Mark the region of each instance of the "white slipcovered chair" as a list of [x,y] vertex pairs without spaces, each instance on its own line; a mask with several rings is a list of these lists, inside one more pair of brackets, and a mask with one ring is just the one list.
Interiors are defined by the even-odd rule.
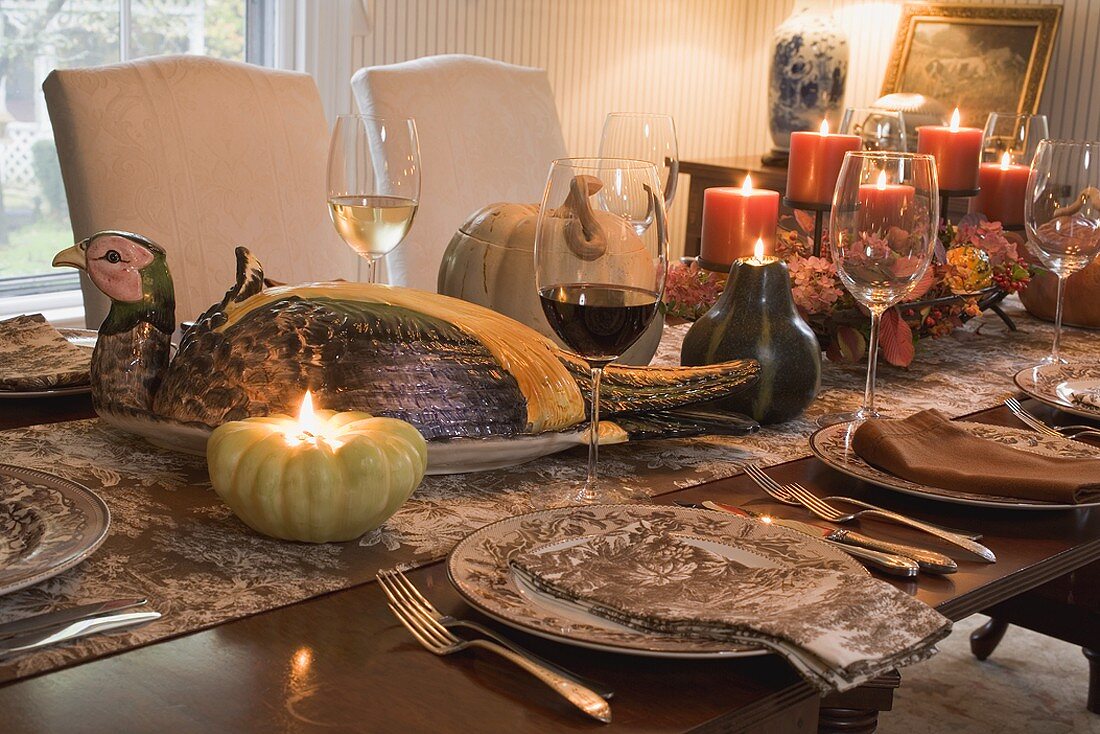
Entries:
[[389,283],[435,291],[440,261],[452,236],[471,213],[493,202],[531,203],[540,201],[551,161],[567,155],[551,87],[545,71],[468,55],[441,55],[390,65],[362,68],[351,79],[359,110],[365,115],[410,117],[416,120],[421,151],[422,173],[421,203],[407,240],[385,258]]
[[[51,72],[43,85],[58,150],[75,240],[80,240],[102,229],[120,229],[143,234],[166,248],[175,285],[177,321],[190,320],[221,298],[234,281],[234,245],[245,245],[255,253],[271,277],[288,283],[357,277],[357,257],[338,237],[327,217],[325,176],[329,133],[316,84],[308,75],[195,56],[166,56],[113,65]],[[110,303],[86,279],[82,281],[88,327],[98,327]]]

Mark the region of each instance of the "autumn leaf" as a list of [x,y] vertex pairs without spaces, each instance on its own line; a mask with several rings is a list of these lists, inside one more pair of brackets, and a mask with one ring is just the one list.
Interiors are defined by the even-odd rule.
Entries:
[[849,326],[839,326],[836,331],[826,351],[826,356],[830,361],[840,363],[857,363],[862,360],[866,352],[866,342],[862,333]]
[[882,353],[887,362],[894,366],[905,367],[910,365],[915,355],[915,348],[911,329],[909,325],[901,316],[896,308],[890,308],[882,315],[879,327],[880,331],[879,336]]

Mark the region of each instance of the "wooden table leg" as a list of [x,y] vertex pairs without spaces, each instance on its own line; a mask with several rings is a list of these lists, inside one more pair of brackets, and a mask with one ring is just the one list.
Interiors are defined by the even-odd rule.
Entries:
[[892,671],[860,687],[847,692],[830,695],[822,699],[819,711],[818,734],[872,734],[877,728],[878,716],[881,711],[889,711],[892,706],[894,692],[900,684],[900,674],[896,671]]
[[1090,712],[1096,714],[1100,714],[1100,653],[1090,648],[1082,648],[1082,652],[1089,663],[1089,671],[1088,692],[1086,708]]
[[1009,625],[1008,621],[992,618],[989,621],[971,633],[970,638],[970,645],[972,653],[979,661],[984,660],[989,657],[1001,641]]

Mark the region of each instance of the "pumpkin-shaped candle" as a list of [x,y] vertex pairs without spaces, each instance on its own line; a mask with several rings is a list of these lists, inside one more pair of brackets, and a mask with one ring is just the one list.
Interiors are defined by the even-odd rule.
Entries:
[[427,446],[421,434],[407,422],[356,411],[338,412],[313,409],[311,395],[307,391],[296,419],[286,415],[255,417],[223,424],[212,433],[207,446],[208,469],[214,489],[243,522],[257,531],[281,539],[314,542],[350,541],[384,523],[421,482],[427,465]]

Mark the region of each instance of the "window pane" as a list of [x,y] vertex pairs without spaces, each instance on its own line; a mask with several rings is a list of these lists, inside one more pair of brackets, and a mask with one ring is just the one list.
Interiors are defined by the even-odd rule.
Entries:
[[0,0],[0,277],[56,272],[49,266],[54,253],[71,243],[72,235],[50,125],[41,91],[41,83],[51,69],[94,65],[118,61],[119,14],[117,2],[48,2],[44,0]]
[[245,0],[132,0],[131,23],[131,54],[135,57],[173,53],[191,53],[241,61],[245,60]]
[[119,61],[121,3],[130,2],[130,58],[175,53],[193,53],[243,61],[245,57],[245,0],[121,0],[0,0],[0,278],[60,272],[50,267],[53,254],[72,243],[72,233],[50,124],[40,86],[52,69],[91,66]]

